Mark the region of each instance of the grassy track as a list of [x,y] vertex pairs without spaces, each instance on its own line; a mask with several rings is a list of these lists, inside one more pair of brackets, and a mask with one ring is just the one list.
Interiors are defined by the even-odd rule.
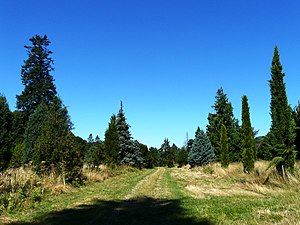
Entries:
[[157,168],[150,170],[144,170],[126,173],[99,183],[94,183],[68,193],[50,196],[47,199],[27,210],[16,211],[12,214],[6,216],[6,221],[14,221],[9,224],[22,225],[47,224],[98,224],[147,225],[162,224],[166,225],[187,224],[197,225],[206,224],[300,224],[300,198],[299,189],[289,190],[285,189],[273,191],[268,189],[257,191],[229,177],[217,177],[206,173],[186,169],[168,168]]

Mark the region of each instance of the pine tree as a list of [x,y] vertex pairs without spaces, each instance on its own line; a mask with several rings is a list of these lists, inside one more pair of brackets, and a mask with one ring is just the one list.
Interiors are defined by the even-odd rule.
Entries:
[[11,155],[11,150],[10,152],[11,146],[11,138],[12,118],[12,114],[10,110],[6,99],[4,95],[0,95],[0,171],[1,171],[7,168]]
[[119,144],[118,140],[119,141],[118,131],[116,123],[116,116],[114,115],[112,115],[110,121],[108,125],[108,129],[106,130],[105,135],[104,145],[106,162],[108,164],[112,164],[117,165],[118,163]]
[[248,173],[252,171],[254,169],[255,155],[255,146],[253,130],[251,125],[249,108],[248,104],[248,100],[247,96],[243,96],[242,99],[242,127],[241,131],[242,135],[242,161],[244,169],[244,172]]
[[216,99],[215,103],[212,107],[215,111],[215,113],[209,113],[208,118],[208,123],[206,132],[210,140],[213,147],[214,147],[217,159],[220,160],[221,149],[219,145],[221,128],[222,124],[225,125],[229,135],[229,156],[231,161],[239,161],[241,156],[240,153],[241,146],[240,145],[240,127],[238,123],[238,120],[234,118],[233,112],[233,108],[222,88],[220,88],[217,92],[215,99]]
[[21,73],[21,77],[22,83],[25,87],[21,94],[22,95],[17,95],[17,108],[22,110],[26,112],[28,116],[34,112],[38,107],[42,103],[48,105],[52,103],[54,97],[57,94],[55,85],[54,84],[54,80],[50,73],[50,72],[54,70],[53,65],[53,59],[49,56],[53,53],[47,48],[49,46],[50,42],[45,34],[43,37],[36,35],[28,40],[30,40],[33,46],[25,46],[28,54],[28,58],[25,63],[22,67]]
[[294,149],[295,131],[295,123],[292,116],[292,110],[288,103],[285,84],[283,80],[285,75],[282,71],[282,66],[280,62],[279,52],[277,46],[274,47],[274,53],[272,61],[271,74],[271,80],[269,80],[270,89],[271,95],[271,101],[270,106],[271,116],[270,141],[270,146],[273,146],[270,150],[273,157],[278,157],[282,158],[277,165],[277,169],[280,174],[283,174],[283,170],[287,170],[293,173],[294,169],[295,159],[296,153]]
[[229,150],[228,144],[228,140],[226,127],[224,124],[221,126],[220,139],[220,152],[221,150],[220,156],[221,166],[227,168],[229,165],[229,157],[228,148]]
[[189,164],[193,167],[196,166],[201,166],[206,165],[211,162],[215,160],[216,157],[212,146],[210,141],[204,131],[202,130],[198,127],[192,147],[191,151],[189,152],[188,159]]

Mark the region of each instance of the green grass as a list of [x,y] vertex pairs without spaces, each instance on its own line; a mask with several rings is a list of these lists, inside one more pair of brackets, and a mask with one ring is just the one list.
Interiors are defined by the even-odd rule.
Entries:
[[[97,224],[112,225],[117,224],[128,225],[143,224],[147,225],[162,224],[166,225],[187,224],[197,225],[206,224],[299,224],[300,218],[300,191],[296,184],[286,184],[273,190],[271,186],[264,187],[263,194],[255,193],[247,183],[247,179],[241,183],[240,178],[244,178],[244,174],[237,175],[235,169],[228,170],[226,174],[221,176],[216,172],[209,174],[202,170],[194,170],[171,168],[157,168],[150,170],[135,170],[127,172],[97,183],[90,183],[86,186],[78,189],[74,189],[70,192],[54,195],[50,195],[40,203],[36,203],[29,209],[16,211],[6,215],[6,221],[15,221],[10,224],[20,225],[47,224],[73,224]],[[194,189],[188,189],[189,185],[193,185]]]

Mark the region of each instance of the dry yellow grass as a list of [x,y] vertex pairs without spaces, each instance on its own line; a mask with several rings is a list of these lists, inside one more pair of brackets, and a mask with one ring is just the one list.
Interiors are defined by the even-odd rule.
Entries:
[[287,174],[283,179],[274,169],[268,169],[268,162],[262,161],[255,162],[255,169],[249,174],[245,174],[243,171],[243,167],[241,163],[231,163],[228,168],[221,167],[220,163],[213,163],[203,167],[196,167],[192,169],[188,168],[174,169],[172,175],[177,178],[193,196],[197,198],[204,198],[208,196],[220,196],[241,195],[254,196],[265,195],[273,193],[279,194],[284,191],[294,189],[292,190],[300,191],[299,184],[300,182],[298,177]]

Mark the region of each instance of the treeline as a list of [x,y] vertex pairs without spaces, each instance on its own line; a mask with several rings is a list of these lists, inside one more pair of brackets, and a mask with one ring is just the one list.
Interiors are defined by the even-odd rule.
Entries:
[[244,171],[248,173],[253,169],[255,160],[259,159],[272,160],[271,164],[275,165],[278,171],[282,174],[287,170],[293,173],[296,156],[300,149],[300,104],[293,109],[288,103],[285,87],[284,79],[277,46],[275,48],[272,63],[270,85],[271,100],[270,109],[272,122],[270,132],[264,137],[254,137],[258,133],[251,127],[250,114],[250,109],[247,96],[242,97],[242,124],[233,116],[233,107],[223,89],[218,89],[213,107],[213,112],[208,114],[208,124],[205,130],[198,128],[195,133],[195,138],[186,141],[186,145],[180,148],[165,139],[163,143],[159,149],[147,146],[132,137],[129,124],[127,123],[122,102],[118,113],[111,116],[103,142],[97,135],[94,139],[91,134],[86,141],[72,133],[73,126],[67,109],[58,95],[51,72],[54,71],[52,53],[48,48],[50,42],[47,36],[36,35],[30,39],[31,45],[25,46],[28,56],[21,70],[21,79],[24,89],[21,94],[17,96],[17,110],[11,112],[4,94],[0,96],[0,171],[12,167],[17,167],[30,165],[39,173],[49,173],[54,172],[63,176],[67,182],[79,182],[81,178],[81,171],[84,163],[90,167],[96,167],[101,164],[113,165],[126,165],[141,168],[151,168],[157,166],[182,166],[189,163],[191,166],[204,165],[214,161],[220,161],[223,167],[227,167],[230,162],[242,162],[244,166]]

